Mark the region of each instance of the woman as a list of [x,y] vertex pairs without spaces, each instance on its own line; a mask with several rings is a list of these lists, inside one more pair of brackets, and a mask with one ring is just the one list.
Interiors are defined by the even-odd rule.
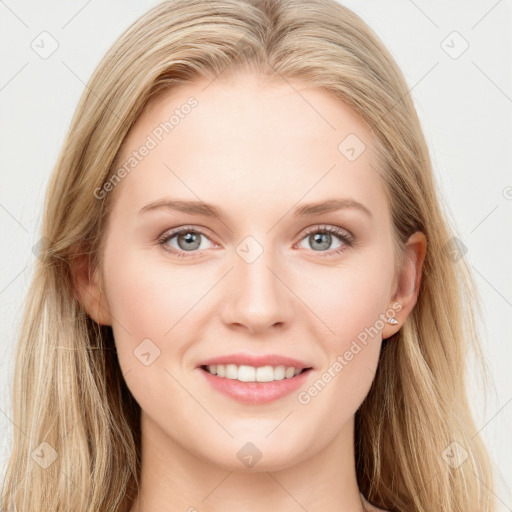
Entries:
[[472,315],[472,282],[463,259],[454,264],[448,253],[453,235],[440,206],[425,140],[405,80],[388,51],[360,17],[332,0],[257,0],[171,0],[158,5],[132,25],[111,48],[95,72],[79,104],[47,191],[40,262],[29,294],[16,365],[14,422],[18,425],[4,486],[3,509],[153,512],[158,510],[331,511],[387,510],[428,512],[493,509],[491,464],[471,416],[463,379],[468,347],[481,354]]

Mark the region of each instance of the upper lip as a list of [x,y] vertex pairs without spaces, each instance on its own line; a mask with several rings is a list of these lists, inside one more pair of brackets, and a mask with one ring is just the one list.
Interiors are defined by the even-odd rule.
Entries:
[[311,368],[312,366],[302,361],[289,357],[276,354],[258,355],[254,355],[241,353],[237,353],[211,358],[203,361],[197,366],[222,365],[229,364],[244,365],[256,367],[269,366],[279,366],[294,367],[297,369]]

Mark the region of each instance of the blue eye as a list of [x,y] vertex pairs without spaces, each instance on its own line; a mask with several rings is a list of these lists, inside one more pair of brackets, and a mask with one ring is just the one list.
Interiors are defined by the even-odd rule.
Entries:
[[[342,229],[334,226],[317,226],[307,231],[301,240],[308,240],[313,252],[326,253],[320,255],[330,257],[339,254],[348,248],[353,246],[354,240],[354,236]],[[192,227],[187,226],[183,226],[165,234],[157,242],[167,251],[179,257],[195,257],[197,252],[207,249],[209,247],[202,247],[202,239],[210,240],[204,233]],[[328,250],[333,241],[333,236],[342,242],[333,250]],[[168,244],[174,239],[176,239],[176,245]]]
[[[326,256],[327,257],[334,256],[344,251],[348,248],[353,246],[354,238],[350,233],[335,226],[319,226],[311,229],[306,232],[305,237],[301,240],[307,240],[310,246],[315,246],[320,250],[311,249],[315,252],[327,253],[325,254],[321,254],[322,257]],[[333,236],[343,242],[334,249],[330,251],[326,250],[331,244],[333,240]]]
[[[159,244],[163,246],[164,249],[180,257],[187,256],[187,252],[194,252],[205,247],[201,247],[201,237],[208,239],[203,233],[193,228],[184,226],[166,234],[163,237],[159,239]],[[178,244],[178,248],[167,245],[173,238],[176,238],[176,243]]]

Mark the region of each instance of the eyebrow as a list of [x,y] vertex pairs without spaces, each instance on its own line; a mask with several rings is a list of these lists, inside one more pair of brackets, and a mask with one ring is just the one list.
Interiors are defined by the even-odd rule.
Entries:
[[[214,218],[222,221],[225,216],[221,209],[209,204],[199,201],[181,201],[165,199],[161,199],[150,203],[141,208],[137,213],[137,215],[158,209],[164,209],[183,212],[193,215],[200,215]],[[355,209],[365,214],[371,218],[372,214],[368,208],[359,202],[352,199],[333,199],[325,201],[300,205],[293,212],[293,217],[305,217],[345,209]]]

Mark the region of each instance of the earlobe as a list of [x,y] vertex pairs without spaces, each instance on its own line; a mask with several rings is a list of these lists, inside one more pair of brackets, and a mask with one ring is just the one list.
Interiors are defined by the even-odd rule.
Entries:
[[398,322],[388,322],[383,331],[383,337],[384,339],[394,334],[399,330],[417,302],[427,244],[426,235],[419,231],[409,237],[404,249],[405,252],[395,292],[391,299],[391,304],[400,304],[400,309],[393,318]]
[[70,266],[73,282],[74,295],[91,318],[100,325],[111,325],[111,316],[107,300],[105,295],[102,291],[101,281],[97,270],[91,271],[88,255],[82,255],[75,258]]

